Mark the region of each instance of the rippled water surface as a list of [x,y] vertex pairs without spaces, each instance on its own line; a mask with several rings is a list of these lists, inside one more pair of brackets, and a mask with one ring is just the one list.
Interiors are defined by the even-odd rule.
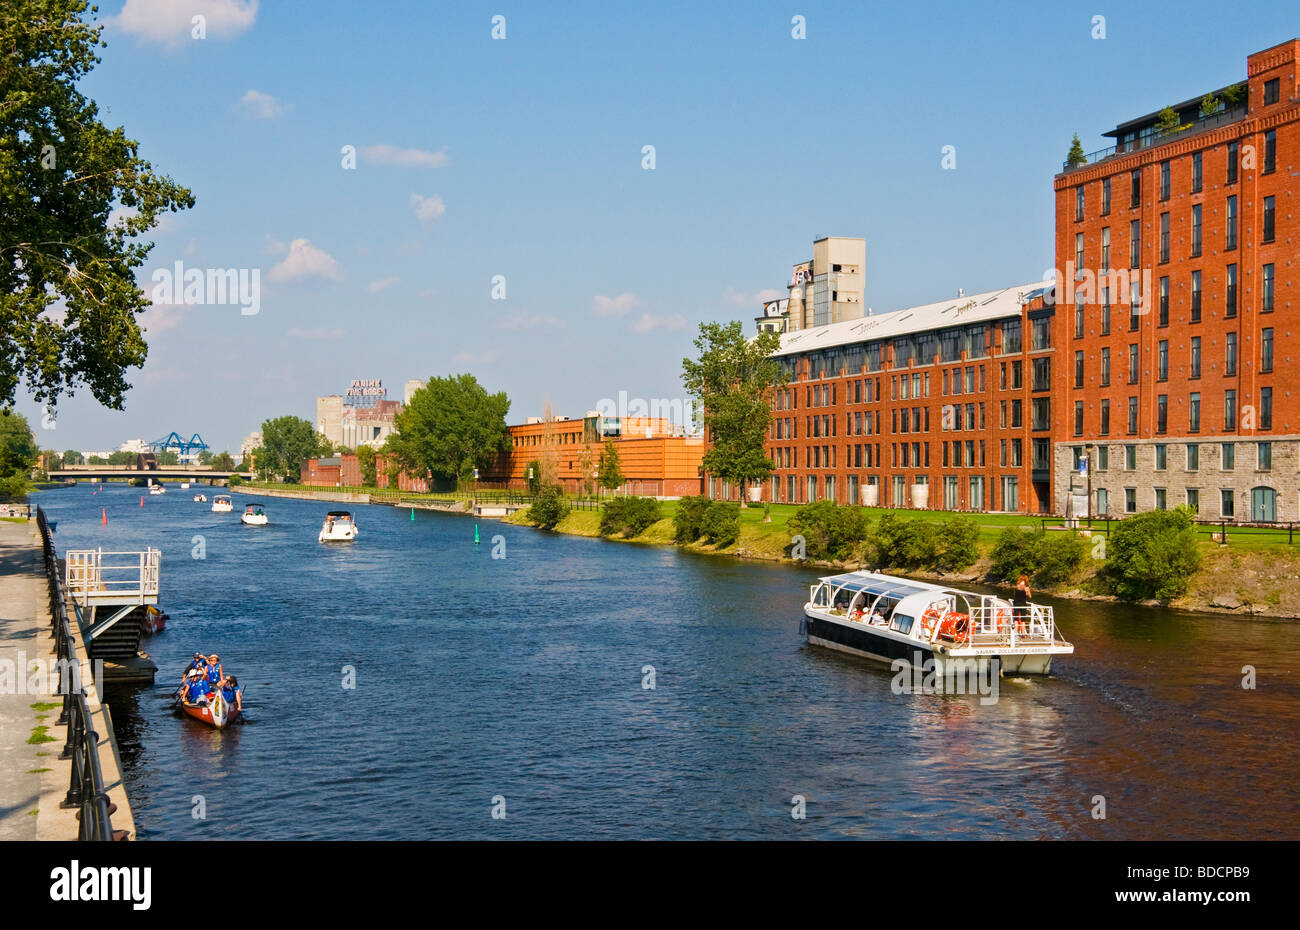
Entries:
[[[117,690],[110,698],[141,838],[392,839],[453,838],[1300,838],[1300,802],[1292,780],[1300,734],[1300,628],[1286,621],[1215,617],[1075,602],[1058,602],[1058,623],[1077,648],[1045,679],[1004,681],[995,706],[966,695],[895,695],[889,669],[809,646],[797,635],[801,606],[815,572],[551,534],[484,521],[476,548],[472,519],[374,506],[355,508],[361,535],[356,545],[321,546],[315,536],[329,504],[268,498],[269,527],[249,528],[176,488],[139,506],[140,489],[82,486],[38,495],[56,528],[57,549],[160,547],[168,630],[144,644],[161,669],[154,689]],[[189,654],[215,649],[247,688],[248,723],[220,733],[173,714],[169,694]],[[806,797],[806,820],[791,819],[793,796]],[[1245,665],[1257,668],[1258,689],[1240,686]],[[1106,798],[1106,820],[1091,816],[1097,795]],[[342,688],[344,666],[355,668],[355,690]],[[505,798],[505,820],[491,818],[496,796]],[[642,689],[646,666],[654,666],[654,690]],[[491,558],[498,533],[507,558]]]

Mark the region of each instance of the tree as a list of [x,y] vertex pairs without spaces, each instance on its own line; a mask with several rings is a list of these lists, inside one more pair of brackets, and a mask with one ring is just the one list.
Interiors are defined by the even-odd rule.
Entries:
[[15,501],[25,500],[29,486],[29,478],[38,456],[39,450],[27,420],[22,414],[9,408],[0,409],[0,500]]
[[375,460],[375,450],[370,446],[363,444],[357,447],[356,451],[361,477],[362,485],[366,487],[377,487],[378,482],[377,475],[377,468]]
[[1218,112],[1222,105],[1218,98],[1212,93],[1205,95],[1202,99],[1199,112],[1201,117],[1204,118],[1211,116]]
[[542,485],[542,465],[540,460],[536,459],[528,463],[525,473],[529,494],[537,494]]
[[215,471],[233,471],[235,467],[234,459],[228,451],[223,451],[216,455],[212,456],[208,464],[209,468]]
[[1240,103],[1245,93],[1245,88],[1240,84],[1235,84],[1223,89],[1222,93],[1223,99],[1227,106],[1232,107]]
[[623,485],[626,479],[621,470],[621,462],[616,444],[613,439],[606,439],[603,445],[598,466],[598,482],[602,488],[612,491]]
[[1070,167],[1076,167],[1086,163],[1086,156],[1083,150],[1080,138],[1077,133],[1075,133],[1069,150],[1067,154],[1067,165]]
[[780,335],[765,329],[753,339],[746,339],[740,321],[725,324],[702,323],[694,344],[699,351],[699,359],[683,358],[683,383],[703,413],[704,422],[711,444],[703,459],[704,470],[741,487],[741,507],[745,506],[745,490],[751,482],[762,480],[770,474],[773,464],[763,450],[772,414],[769,398],[770,389],[786,384],[780,365],[771,357],[780,347]]
[[136,454],[119,450],[110,453],[107,459],[107,464],[114,465],[130,465],[135,462]]
[[430,475],[438,481],[449,483],[470,479],[475,468],[485,469],[507,448],[508,436],[505,419],[511,403],[504,392],[489,394],[470,373],[445,377],[431,377],[423,388],[416,390],[395,421],[396,433],[385,442],[385,451],[407,474]]
[[168,467],[173,467],[179,465],[179,454],[171,450],[162,450],[156,456],[159,466]]
[[79,451],[70,449],[64,452],[62,456],[62,461],[65,466],[84,464],[84,458]]
[[311,421],[290,415],[264,421],[261,428],[263,436],[262,456],[257,459],[258,467],[270,475],[294,482],[299,480],[303,460],[328,453],[331,444],[322,434],[317,432]]
[[1155,125],[1156,131],[1161,135],[1167,135],[1172,133],[1179,129],[1181,124],[1177,113],[1170,106],[1166,106],[1159,113]]
[[1200,559],[1193,513],[1186,505],[1170,510],[1155,510],[1126,518],[1119,523],[1110,535],[1103,575],[1116,595],[1125,600],[1155,598],[1168,601],[1185,593],[1191,577],[1199,566]]
[[540,488],[534,502],[530,507],[527,514],[529,520],[535,525],[544,529],[552,529],[567,516],[570,511],[570,505],[564,500],[562,488],[556,485],[547,484]]
[[127,390],[126,370],[143,366],[148,349],[135,316],[150,305],[134,276],[154,245],[136,240],[155,226],[161,213],[193,207],[194,196],[137,155],[139,143],[100,122],[98,106],[79,92],[75,84],[97,64],[103,26],[87,23],[87,0],[7,0],[0,22],[0,210],[0,364],[0,405],[11,403],[22,380],[37,399],[50,405],[83,384],[102,405],[120,410]]

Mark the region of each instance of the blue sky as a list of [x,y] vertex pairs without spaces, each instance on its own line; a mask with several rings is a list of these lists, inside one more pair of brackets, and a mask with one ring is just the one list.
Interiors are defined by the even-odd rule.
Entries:
[[[878,310],[1037,280],[1053,264],[1052,179],[1076,130],[1090,152],[1116,123],[1245,77],[1246,56],[1300,33],[1281,5],[1184,3],[1173,6],[1101,3],[898,4],[870,11],[857,4],[610,4],[252,3],[241,0],[107,0],[104,60],[81,86],[157,167],[195,192],[196,208],[167,218],[140,280],[148,292],[156,268],[260,268],[261,312],[242,316],[237,306],[158,307],[148,312],[150,356],[121,412],[105,411],[84,391],[60,405],[56,432],[39,435],[44,447],[92,449],[197,430],[213,447],[232,449],[265,418],[292,413],[312,419],[316,395],[341,392],[352,378],[381,378],[399,400],[403,380],[468,371],[512,399],[511,423],[540,412],[547,398],[558,413],[580,415],[605,397],[680,398],[680,365],[702,320],[742,319],[751,327],[761,291],[780,287],[821,234],[867,238],[866,303]],[[207,39],[190,38],[194,13],[207,17]],[[361,150],[355,171],[341,167],[345,144]],[[492,40],[492,16],[505,16],[506,39]],[[956,146],[956,170],[940,167],[945,145]],[[794,15],[806,17],[806,40],[791,38]],[[506,300],[491,299],[495,275],[505,276]],[[655,146],[655,170],[642,170],[644,145]],[[1092,38],[1096,15],[1105,16],[1106,39]],[[22,402],[34,426],[40,411]]]

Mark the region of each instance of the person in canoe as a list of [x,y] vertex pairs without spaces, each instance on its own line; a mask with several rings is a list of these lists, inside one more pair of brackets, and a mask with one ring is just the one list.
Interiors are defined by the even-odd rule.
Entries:
[[206,659],[202,653],[195,652],[190,663],[186,667],[182,674],[182,683],[186,684],[189,678],[190,672],[195,671],[203,673],[206,668]]
[[220,685],[222,696],[227,703],[233,705],[237,710],[242,712],[242,694],[237,679],[234,675],[224,677]]
[[196,669],[188,674],[188,684],[185,691],[185,699],[188,704],[203,704],[208,702],[208,696],[211,692],[211,687],[204,675]]
[[206,679],[210,686],[210,689],[214,689],[219,686],[224,676],[218,655],[214,653],[207,657],[207,662],[203,670]]

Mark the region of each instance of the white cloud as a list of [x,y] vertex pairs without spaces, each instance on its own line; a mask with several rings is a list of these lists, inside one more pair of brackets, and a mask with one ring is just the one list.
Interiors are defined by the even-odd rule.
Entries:
[[305,329],[296,327],[288,330],[286,334],[292,338],[309,341],[337,341],[343,339],[346,335],[346,331],[342,328],[311,328]]
[[171,304],[151,302],[150,306],[136,317],[138,323],[149,335],[156,335],[178,327],[184,320],[189,309],[186,304]]
[[271,255],[282,256],[287,254],[289,249],[288,243],[274,238],[267,233],[265,252]]
[[465,350],[459,350],[453,358],[453,363],[460,365],[470,365],[489,364],[495,361],[497,357],[497,352],[493,350],[478,353]]
[[369,293],[378,293],[399,282],[400,278],[397,276],[390,276],[372,281],[368,284],[367,289]]
[[194,41],[195,16],[203,16],[204,33],[208,39],[230,39],[253,27],[258,10],[259,0],[126,0],[120,13],[107,22],[140,39],[175,48],[187,42]]
[[427,197],[417,194],[412,194],[410,200],[414,213],[421,222],[429,222],[440,217],[445,213],[446,207],[441,197],[435,194]]
[[326,252],[315,247],[306,238],[294,239],[290,244],[287,256],[270,270],[266,278],[273,282],[283,282],[310,277],[321,277],[333,280],[341,280],[343,276],[336,260]]
[[421,167],[436,168],[446,166],[448,159],[446,146],[436,152],[412,148],[403,148],[384,143],[360,147],[358,151],[364,161],[380,164],[408,167]]
[[612,298],[598,295],[593,298],[594,311],[599,316],[622,316],[639,305],[639,300],[633,293],[624,293]]
[[521,312],[508,315],[496,324],[495,328],[502,331],[521,332],[545,326],[558,328],[563,325],[562,320],[552,315]]
[[732,306],[743,308],[753,308],[760,307],[764,302],[785,296],[784,292],[770,288],[761,290],[756,293],[743,292],[729,286],[724,292],[723,299]]
[[679,330],[684,328],[686,324],[684,317],[680,314],[676,314],[669,316],[660,316],[645,312],[632,327],[634,332],[641,333],[648,333],[657,328],[668,330]]
[[238,109],[245,114],[257,119],[271,119],[284,113],[287,107],[270,95],[254,89],[249,89],[239,101]]

